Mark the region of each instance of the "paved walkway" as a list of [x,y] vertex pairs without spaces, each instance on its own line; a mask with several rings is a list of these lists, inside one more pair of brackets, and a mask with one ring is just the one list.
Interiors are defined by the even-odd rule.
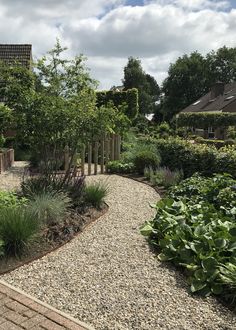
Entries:
[[0,330],[21,330],[25,329],[44,330],[81,330],[92,329],[69,316],[30,296],[2,281],[0,281]]

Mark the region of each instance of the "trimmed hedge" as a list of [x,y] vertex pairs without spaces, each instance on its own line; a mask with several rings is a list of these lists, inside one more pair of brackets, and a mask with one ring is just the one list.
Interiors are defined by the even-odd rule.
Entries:
[[97,100],[96,102],[98,107],[105,105],[106,105],[110,102],[113,102],[114,106],[118,107],[124,105],[122,104],[126,104],[127,106],[125,113],[130,119],[134,119],[137,116],[139,107],[138,106],[138,90],[135,88],[124,91],[97,91],[96,94]]
[[236,142],[232,139],[225,140],[209,139],[205,139],[201,137],[197,137],[195,140],[195,143],[201,144],[205,144],[209,146],[213,146],[219,149],[225,146],[234,145],[235,143]]
[[236,113],[230,113],[208,112],[210,113],[204,112],[198,112],[196,113],[180,113],[177,118],[177,125],[181,127],[195,127],[199,128],[206,129],[209,127],[217,128],[220,127],[224,127],[235,126],[236,124]]
[[169,167],[172,170],[178,169],[182,169],[185,177],[189,177],[196,172],[200,172],[205,175],[210,175],[214,173],[228,173],[236,178],[236,148],[233,146],[225,147],[218,150],[216,148],[201,144],[192,144],[191,142],[178,138],[170,138],[168,139],[160,139],[156,140],[156,144],[160,154],[161,158],[161,165]]

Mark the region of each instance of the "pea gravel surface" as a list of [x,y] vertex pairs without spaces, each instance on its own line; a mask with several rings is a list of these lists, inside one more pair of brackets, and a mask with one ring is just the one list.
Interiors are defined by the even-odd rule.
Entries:
[[156,202],[159,198],[158,194],[150,187],[132,180],[114,175],[110,176],[97,175],[85,179],[91,181],[99,180],[105,182],[109,187],[109,194],[106,200],[109,205],[109,211],[90,226],[81,234],[63,247],[39,260],[35,261],[1,277],[1,278],[43,301],[91,325],[96,329],[113,330],[137,329],[142,330],[170,329],[203,330],[223,330],[236,329],[236,316],[212,297],[206,299],[189,295],[184,278],[175,268],[168,264],[160,263],[139,232],[139,227],[156,213],[149,207],[149,203]]

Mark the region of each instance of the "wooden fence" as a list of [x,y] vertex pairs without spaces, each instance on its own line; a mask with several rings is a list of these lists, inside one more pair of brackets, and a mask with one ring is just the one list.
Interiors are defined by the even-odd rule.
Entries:
[[0,151],[0,174],[5,171],[13,165],[14,161],[14,150],[12,149],[7,149],[9,150]]
[[[119,135],[112,134],[101,139],[92,142],[90,142],[83,146],[81,153],[81,163],[78,169],[81,175],[95,175],[99,173],[103,174],[103,173],[107,172],[107,162],[114,160],[120,160],[121,138]],[[69,153],[69,149],[65,153],[65,170],[67,170],[69,166],[70,158]]]

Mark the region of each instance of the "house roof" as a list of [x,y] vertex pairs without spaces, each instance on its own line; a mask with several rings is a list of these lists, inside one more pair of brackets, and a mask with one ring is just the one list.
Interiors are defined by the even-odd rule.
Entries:
[[32,45],[30,44],[0,44],[0,61],[2,61],[8,64],[11,64],[17,61],[21,63],[24,66],[30,68],[30,63],[32,59]]
[[236,112],[236,82],[234,82],[224,85],[223,86],[222,93],[215,97],[212,96],[212,91],[211,91],[200,98],[187,107],[180,112],[182,112],[186,113],[187,112]]

